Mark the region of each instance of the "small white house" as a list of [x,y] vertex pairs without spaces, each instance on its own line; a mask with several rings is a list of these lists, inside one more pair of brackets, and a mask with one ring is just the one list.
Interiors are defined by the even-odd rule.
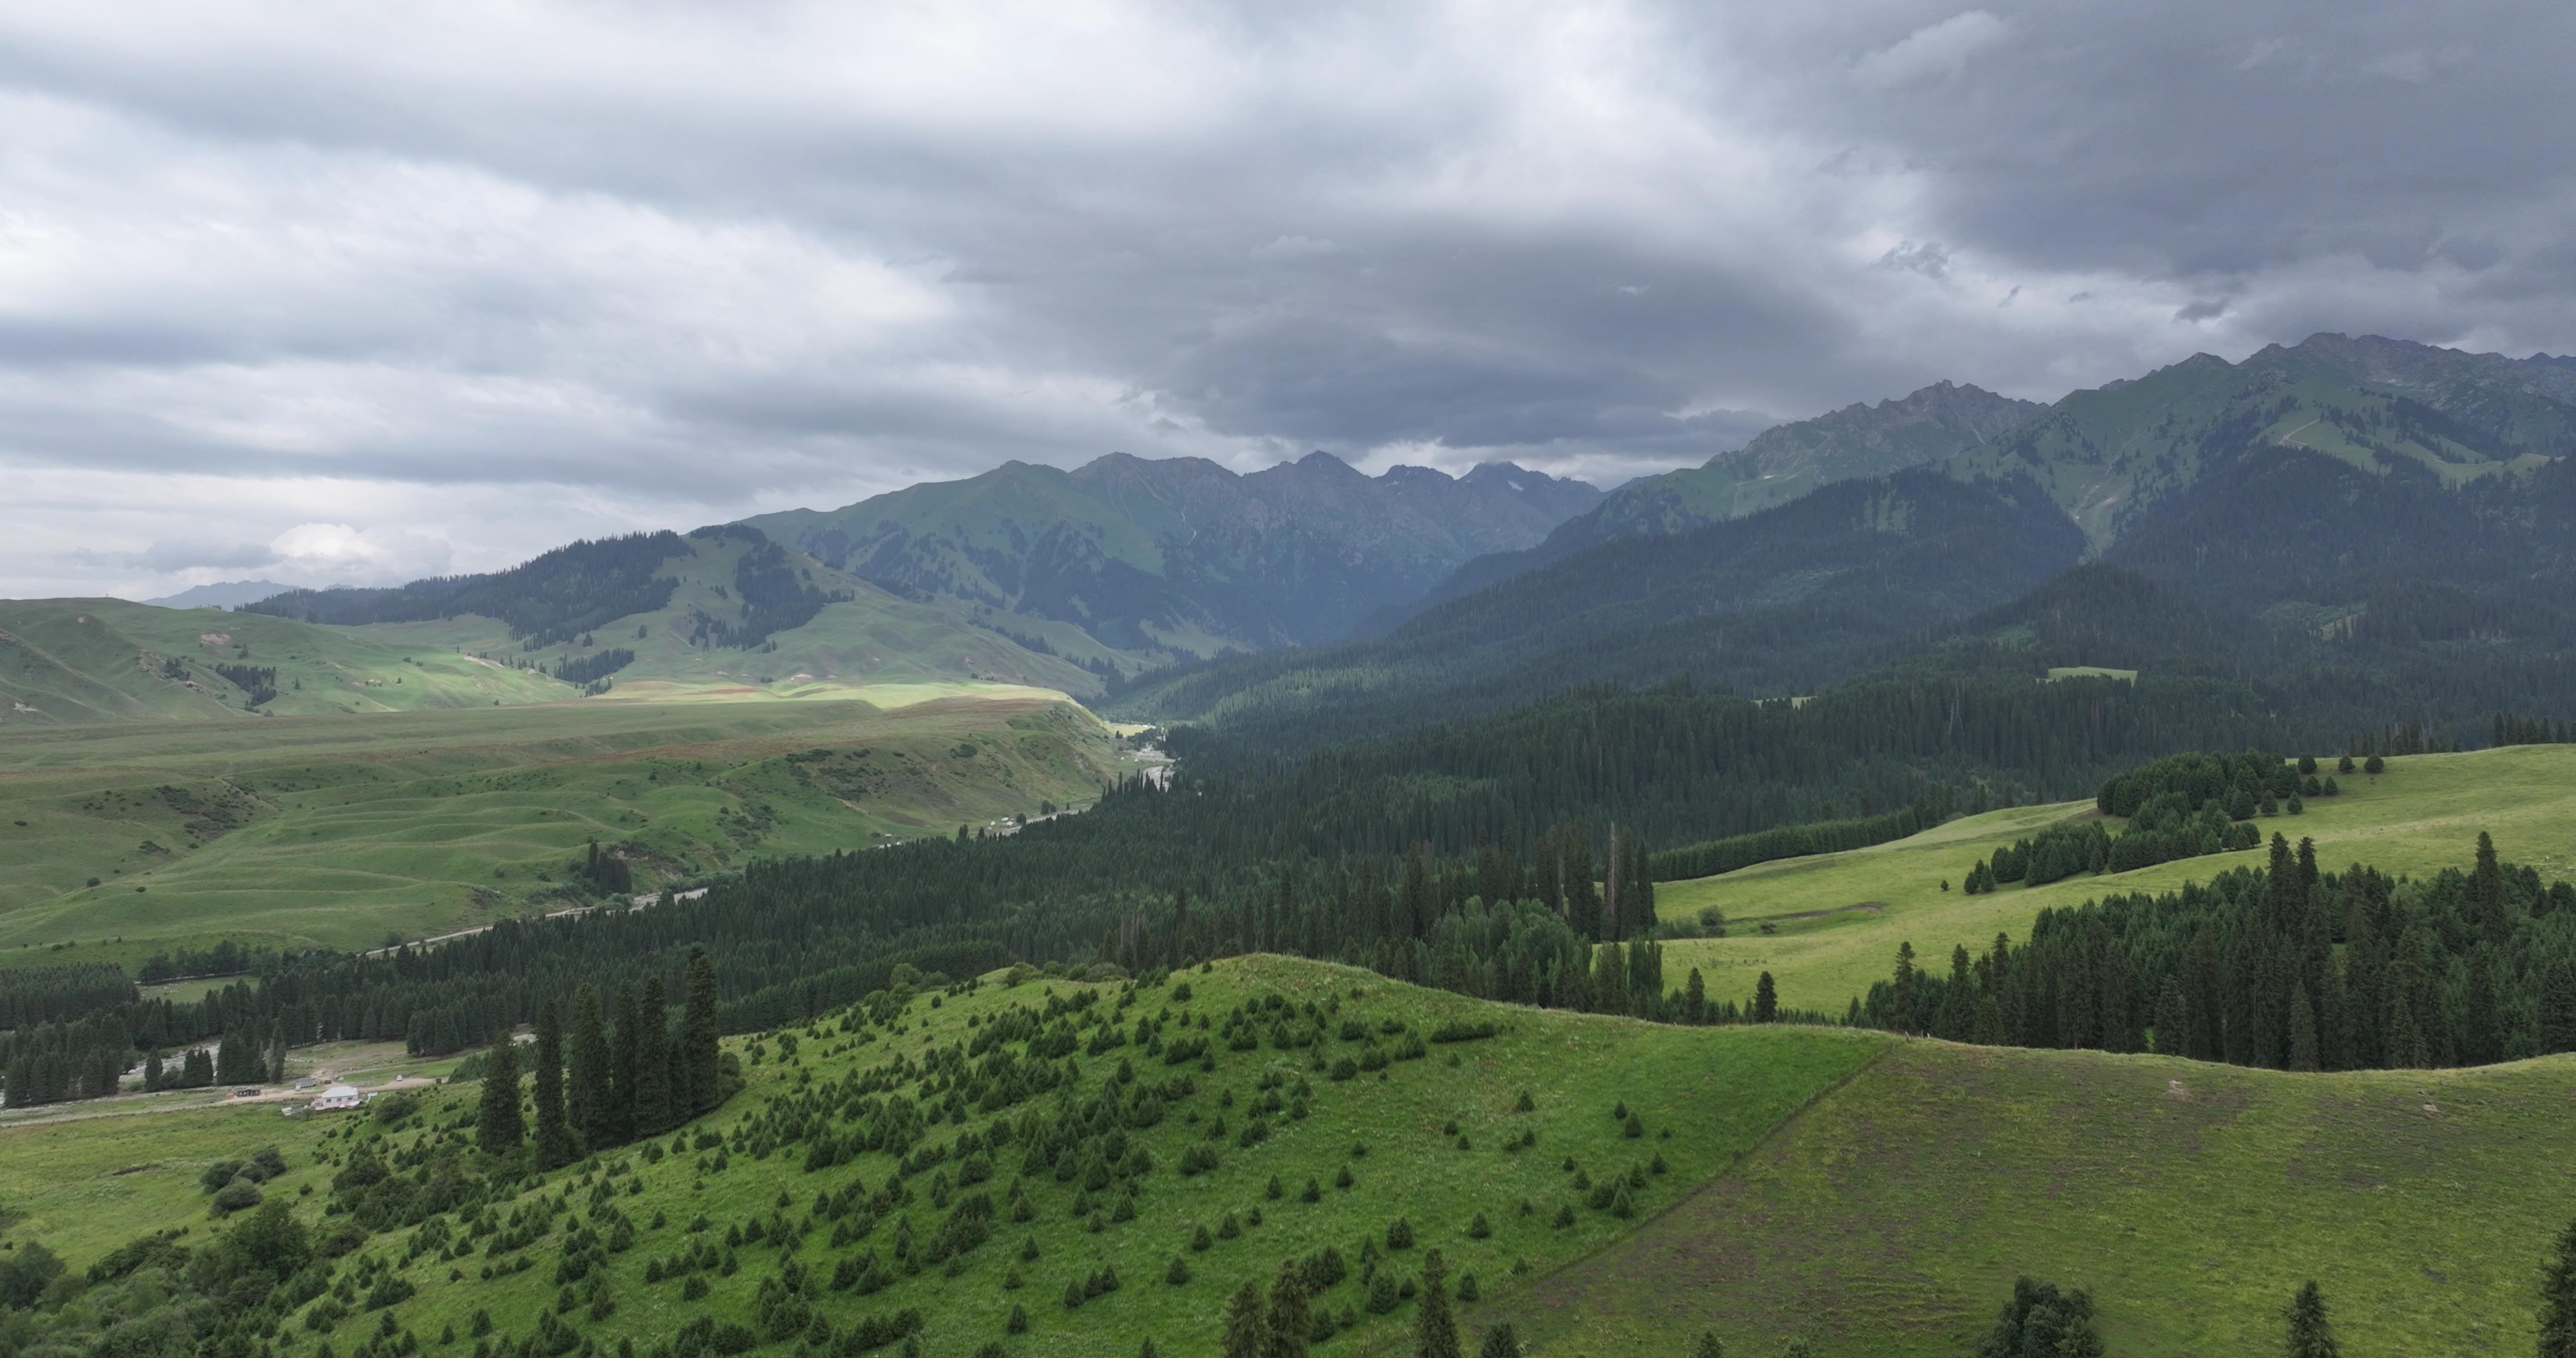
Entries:
[[315,1112],[344,1110],[359,1107],[367,1101],[367,1097],[354,1086],[347,1084],[335,1084],[326,1089],[311,1101],[310,1110]]

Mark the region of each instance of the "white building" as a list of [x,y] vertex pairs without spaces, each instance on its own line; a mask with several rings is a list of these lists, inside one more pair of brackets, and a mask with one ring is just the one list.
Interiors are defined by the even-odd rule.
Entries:
[[309,1107],[314,1112],[343,1110],[359,1107],[367,1101],[367,1096],[361,1093],[355,1086],[347,1084],[334,1084],[313,1099]]

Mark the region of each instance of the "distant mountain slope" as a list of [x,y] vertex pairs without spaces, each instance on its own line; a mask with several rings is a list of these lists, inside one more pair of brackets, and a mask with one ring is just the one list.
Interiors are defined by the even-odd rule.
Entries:
[[171,595],[139,601],[154,606],[169,608],[231,608],[292,590],[292,586],[261,580],[219,582],[196,586]]
[[1458,479],[1428,468],[1396,467],[1374,479],[1321,452],[1240,477],[1204,459],[1147,460],[1117,453],[1070,472],[1015,462],[962,481],[918,485],[833,511],[795,510],[744,521],[861,579],[913,597],[942,596],[1077,625],[1111,648],[1184,654],[1331,641],[1374,607],[1419,595],[1466,559],[1534,544],[1559,522],[1598,503],[1596,488],[1503,464],[1487,464]]
[[378,711],[536,702],[570,697],[568,686],[534,673],[403,640],[264,616],[207,609],[176,610],[112,599],[0,601],[0,726],[157,719],[197,720],[264,712]]
[[[2576,713],[2576,607],[2576,408],[2560,400],[2576,368],[2547,357],[2518,361],[2385,340],[2327,335],[2230,364],[2205,354],[2137,379],[2073,394],[1994,440],[1886,481],[1843,482],[1743,520],[1681,533],[1622,538],[1549,557],[1620,497],[1527,554],[1475,562],[1377,641],[1329,650],[1234,659],[1151,678],[1129,700],[1140,715],[1294,731],[1325,716],[1383,725],[1433,721],[1574,684],[1651,682],[1674,674],[1763,694],[1797,693],[1889,665],[2041,672],[2090,665],[2305,685],[2334,697],[2324,706],[2361,725],[2405,715],[2456,723],[2500,710]],[[2086,558],[2123,568],[2112,576],[2081,575],[2024,599],[2027,614],[1982,617]],[[1946,478],[2002,497],[2012,509],[1930,493],[1918,483]],[[1883,493],[1896,534],[1851,531]]]
[[1789,502],[1819,487],[1941,461],[2008,431],[2045,407],[1945,381],[1895,400],[1861,404],[1768,429],[1740,450],[1718,454],[1703,465],[1632,480],[1606,495],[1597,506],[1560,524],[1538,545],[1472,560],[1417,602],[1394,601],[1362,627],[1363,634],[1383,634],[1413,612],[1611,539],[1677,533]]
[[1580,542],[1685,530],[1785,503],[1833,482],[1887,474],[1941,460],[1997,437],[2045,407],[1944,380],[1900,399],[1853,405],[1817,417],[1776,426],[1757,436],[1741,450],[1717,455],[1705,464],[1630,483],[1585,516],[1567,523],[1552,537]]
[[739,524],[568,545],[504,572],[416,582],[399,588],[290,591],[238,611],[174,610],[110,600],[0,602],[0,722],[93,721],[573,701],[587,691],[646,697],[686,691],[808,696],[882,684],[999,683],[1092,697],[1113,670],[1137,668],[1144,658],[1101,648],[1077,627],[957,603],[906,599],[824,565]]
[[1956,456],[1944,465],[1961,476],[2027,475],[2037,479],[2083,528],[2097,552],[2118,539],[2154,502],[2190,488],[2211,465],[2251,446],[2315,451],[2376,475],[2416,468],[2449,487],[2508,471],[2527,472],[2576,449],[2576,373],[2554,361],[2517,361],[2371,337],[2319,335],[2294,348],[2270,347],[2235,365],[2205,353],[2131,381],[2073,393],[2005,436]]
[[1427,610],[1387,636],[1337,647],[1227,658],[1150,677],[1121,701],[1122,709],[1157,720],[1213,720],[1293,745],[1500,709],[1576,685],[1654,683],[1677,676],[1757,692],[1804,691],[1847,674],[1882,641],[2002,602],[2077,562],[2082,537],[2038,488],[2026,482],[1965,483],[1919,468],[1889,477],[1840,482],[1786,505],[1680,534],[1614,539]]

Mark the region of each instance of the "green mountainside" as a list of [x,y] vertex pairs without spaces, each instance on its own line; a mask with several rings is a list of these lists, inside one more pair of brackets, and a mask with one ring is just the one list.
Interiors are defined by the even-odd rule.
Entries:
[[1521,551],[1498,553],[1469,563],[1420,600],[1389,605],[1373,616],[1363,633],[1383,633],[1414,613],[1608,540],[1681,533],[1787,503],[1823,486],[1847,480],[1876,477],[1944,460],[2013,428],[2044,407],[1945,381],[1898,399],[1859,405],[1767,429],[1740,450],[1718,454],[1702,465],[1638,479],[1607,494],[1597,506],[1560,524],[1541,543]]
[[1600,498],[1594,487],[1492,463],[1457,479],[1427,468],[1397,467],[1373,479],[1321,452],[1241,476],[1203,459],[1146,460],[1116,453],[1071,471],[1014,462],[962,481],[923,484],[831,511],[798,510],[755,517],[745,522],[838,568],[913,598],[945,597],[1079,626],[1107,647],[1177,656],[1333,640],[1387,600],[1417,597],[1467,559],[1529,545]]
[[2007,434],[1949,460],[1954,475],[2030,475],[2046,486],[2099,552],[2139,524],[2158,501],[2186,490],[2216,465],[2249,446],[2318,452],[2369,473],[2423,471],[2448,488],[2507,471],[2526,472],[2576,449],[2576,384],[2565,367],[2367,337],[2320,335],[2293,348],[2271,346],[2234,366],[2205,353],[2137,379],[2072,394]]
[[236,610],[162,608],[113,600],[0,601],[0,727],[80,722],[402,710],[574,701],[588,692],[616,697],[857,697],[884,685],[1006,686],[1087,696],[1101,692],[1105,676],[1140,659],[1100,646],[1078,627],[949,600],[910,600],[772,543],[748,528],[731,526],[559,548],[507,573],[419,582],[399,589],[291,591]]

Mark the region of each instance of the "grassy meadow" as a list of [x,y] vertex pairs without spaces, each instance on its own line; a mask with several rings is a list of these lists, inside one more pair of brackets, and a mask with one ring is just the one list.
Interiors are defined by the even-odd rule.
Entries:
[[[684,1301],[682,1279],[645,1284],[645,1263],[774,1213],[801,1221],[818,1193],[883,1185],[896,1165],[878,1153],[809,1174],[801,1143],[754,1155],[744,1129],[770,1101],[890,1060],[964,1042],[1002,1010],[1096,989],[1096,1014],[1129,1027],[1147,1015],[1222,1022],[1236,1006],[1272,995],[1323,1014],[1324,1041],[1298,1050],[1210,1042],[1207,1057],[1174,1063],[1129,1045],[1072,1057],[1086,1099],[1128,1061],[1148,1084],[1187,1078],[1160,1122],[1128,1134],[1156,1163],[1138,1182],[1133,1219],[1116,1220],[1117,1188],[1093,1193],[1044,1171],[1025,1177],[1017,1141],[994,1152],[996,1202],[1025,1187],[1035,1219],[1000,1222],[990,1243],[866,1297],[817,1289],[836,1324],[916,1306],[928,1317],[924,1353],[961,1356],[1004,1336],[1013,1305],[1025,1307],[1030,1329],[1007,1344],[1010,1353],[1131,1355],[1146,1336],[1174,1355],[1213,1353],[1218,1312],[1238,1282],[1271,1276],[1282,1258],[1339,1249],[1352,1273],[1321,1300],[1358,1327],[1327,1351],[1359,1352],[1399,1334],[1411,1308],[1371,1313],[1361,1251],[1402,1218],[1417,1240],[1383,1265],[1409,1280],[1435,1246],[1487,1296],[1506,1296],[1608,1244],[1753,1153],[1785,1121],[1864,1067],[1890,1040],[1879,1034],[1791,1028],[1687,1029],[1494,1005],[1327,964],[1261,957],[1232,959],[1137,990],[1043,978],[913,1002],[898,1020],[856,1044],[830,1021],[797,1030],[794,1056],[777,1036],[732,1040],[750,1087],[686,1131],[686,1150],[660,1156],[625,1147],[614,1205],[640,1228],[635,1248],[607,1262],[613,1317],[567,1316],[606,1350],[625,1337],[644,1348],[696,1315],[751,1324],[756,1290],[786,1256],[827,1277],[840,1256],[890,1247],[893,1218],[855,1244],[833,1249],[826,1221],[784,1255],[774,1246],[727,1247],[740,1272],[701,1274],[712,1294]],[[0,1191],[11,1241],[43,1241],[77,1270],[125,1240],[175,1223],[215,1231],[198,1178],[208,1164],[277,1144],[291,1170],[271,1185],[317,1222],[336,1159],[387,1128],[364,1114],[289,1121],[271,1107],[218,1106],[0,1128]],[[486,1309],[502,1332],[524,1334],[556,1299],[557,1230],[524,1251],[536,1268],[485,1281],[483,1250],[451,1264],[431,1254],[397,1265],[419,1294],[393,1311],[426,1345]],[[468,1135],[479,1085],[434,1090],[423,1114],[391,1133],[387,1156],[427,1138]],[[1426,1054],[1337,1080],[1336,1063],[1457,1021],[1495,1023],[1493,1037],[1428,1044]],[[1589,1205],[1583,1185],[1633,1173],[1632,1218]],[[548,1176],[515,1201],[591,1188],[595,1163]],[[937,1227],[934,1180],[926,1170],[911,1177],[913,1230]],[[1065,1285],[1113,1269],[1122,1287],[1068,1310]],[[1265,1120],[1273,1135],[1243,1144],[1267,1081],[1292,1107]],[[993,1119],[968,1109],[924,1138],[935,1145]],[[1184,1176],[1176,1168],[1191,1146],[1215,1148],[1217,1168]],[[1062,1116],[1052,1092],[992,1116],[1017,1123],[1033,1110]],[[279,1352],[307,1356],[319,1338],[291,1323]],[[373,1239],[365,1252],[397,1264],[406,1231]],[[364,1313],[343,1324],[342,1347],[376,1323]],[[721,1156],[697,1139],[708,1130],[730,1137]],[[1173,1259],[1186,1260],[1188,1281],[1168,1282]],[[935,1107],[939,1091],[901,1087]]]
[[603,702],[274,718],[236,722],[133,722],[18,729],[0,737],[0,962],[137,961],[157,949],[230,937],[273,944],[374,946],[390,936],[427,937],[525,911],[567,908],[568,865],[592,838],[629,854],[639,889],[738,863],[748,856],[850,849],[1090,801],[1122,765],[1117,736],[1056,695],[924,684],[876,691],[890,706],[864,702]]
[[2576,1091],[2576,1056],[2465,1070],[2290,1074],[2148,1056],[1978,1048],[1921,1040],[1901,1043],[1791,1124],[1739,1169],[1600,1253],[1491,1305],[1476,1320],[1510,1319],[1542,1355],[1684,1354],[1701,1329],[1715,1329],[1733,1353],[1768,1358],[1789,1335],[1805,1334],[1821,1358],[1968,1354],[2020,1274],[2092,1291],[2108,1352],[2128,1358],[2280,1353],[2283,1308],[2302,1281],[2321,1283],[2346,1354],[2531,1354],[2541,1262],[2576,1210],[2576,1188],[2562,1168],[2576,1152],[2576,1125],[2563,1112]]
[[[1362,1251],[1407,1280],[1432,1246],[1477,1282],[1466,1331],[1508,1319],[1541,1358],[1684,1353],[1702,1328],[1757,1356],[1803,1335],[1822,1358],[1964,1353],[2021,1273],[2091,1290],[2113,1354],[2174,1355],[2269,1351],[2289,1291],[2310,1277],[2323,1283],[2350,1352],[2528,1352],[2541,1251],[2576,1206],[2562,1167],[2576,1151],[2576,1056],[2464,1071],[2297,1075],[2142,1056],[1974,1048],[1824,1027],[1686,1029],[1491,1004],[1305,960],[1249,956],[1145,986],[989,975],[973,993],[924,996],[856,1039],[836,1019],[728,1041],[749,1087],[696,1124],[526,1183],[496,1210],[563,1198],[582,1222],[609,1202],[638,1228],[634,1248],[606,1257],[608,1315],[563,1314],[605,1353],[631,1338],[640,1352],[697,1316],[755,1326],[759,1286],[791,1260],[817,1279],[814,1304],[837,1326],[917,1307],[925,1355],[968,1355],[995,1341],[1010,1355],[1214,1354],[1222,1303],[1237,1284],[1332,1246],[1351,1269],[1320,1301],[1355,1326],[1318,1345],[1319,1354],[1401,1351],[1411,1304],[1371,1312]],[[805,1222],[820,1196],[897,1177],[883,1153],[808,1172],[804,1141],[761,1150],[765,1110],[830,1081],[963,1043],[1005,1010],[1096,993],[1076,1037],[1167,1016],[1166,1043],[1210,1019],[1208,1053],[1174,1063],[1127,1044],[1071,1056],[1086,1099],[1127,1062],[1147,1086],[1187,1078],[1157,1123],[1127,1134],[1152,1157],[1127,1217],[1117,1183],[1097,1192],[1027,1164],[1017,1139],[991,1152],[997,1229],[982,1246],[864,1296],[822,1286],[840,1260],[937,1227],[958,1161],[906,1177],[913,1199],[838,1247],[826,1217],[785,1247],[735,1237],[751,1221]],[[0,1127],[0,1193],[9,1241],[42,1241],[78,1270],[134,1235],[185,1224],[193,1244],[222,1229],[198,1181],[207,1164],[278,1145],[290,1170],[267,1186],[318,1226],[336,1168],[359,1139],[383,1138],[386,1156],[470,1136],[476,1084],[430,1089],[422,1114],[391,1128],[367,1113],[289,1121],[271,1105],[185,1104],[193,1095],[134,1096],[68,1119]],[[376,1236],[362,1249],[417,1289],[389,1312],[432,1353],[470,1353],[472,1315],[487,1310],[500,1336],[525,1335],[561,1297],[551,1269],[573,1223],[562,1218],[529,1245],[410,1255],[407,1228]],[[1324,1019],[1317,1047],[1236,1049],[1222,1037],[1228,1013],[1273,994]],[[916,1073],[896,1085],[934,1113],[923,1145],[1065,1109],[1057,1094],[939,1117],[945,1083]],[[1492,1023],[1495,1033],[1334,1079],[1339,1060],[1453,1023]],[[328,1335],[290,1318],[277,1352],[298,1358],[375,1333],[382,1319],[361,1309]],[[704,1242],[739,1267],[691,1273],[711,1290],[692,1300],[681,1277],[645,1283],[646,1265]],[[1656,1160],[1624,1220],[1581,1190]],[[1266,1090],[1308,1109],[1270,1114],[1268,1139],[1242,1144]],[[1121,1287],[1068,1309],[1065,1288],[1106,1269]],[[1190,1147],[1215,1148],[1214,1170],[1177,1172]],[[1397,1219],[1413,1231],[1411,1249],[1385,1247]]]
[[[2099,813],[2086,801],[2002,810],[1959,819],[1906,839],[1864,849],[1764,863],[1715,877],[1657,885],[1657,911],[1667,921],[1690,921],[1706,908],[1723,912],[1729,936],[1672,940],[1665,945],[1668,981],[1700,967],[1712,995],[1744,1002],[1761,970],[1773,973],[1783,1007],[1840,1015],[1849,1000],[1889,974],[1899,944],[1909,940],[1928,966],[1944,970],[1953,944],[1984,949],[1999,931],[2022,940],[2040,908],[2073,906],[2108,893],[2170,890],[2241,864],[2260,865],[2265,849],[2187,859],[2127,872],[1968,896],[1959,890],[1972,863],[2052,822]],[[2460,754],[2404,756],[2390,761],[2385,775],[2341,777],[2339,797],[2310,799],[2303,814],[2260,819],[2263,832],[2315,838],[2320,865],[2332,871],[2357,860],[2398,875],[2427,876],[2447,867],[2467,869],[2479,831],[2491,833],[2502,857],[2538,869],[2545,878],[2576,877],[2576,746],[2517,746]]]

